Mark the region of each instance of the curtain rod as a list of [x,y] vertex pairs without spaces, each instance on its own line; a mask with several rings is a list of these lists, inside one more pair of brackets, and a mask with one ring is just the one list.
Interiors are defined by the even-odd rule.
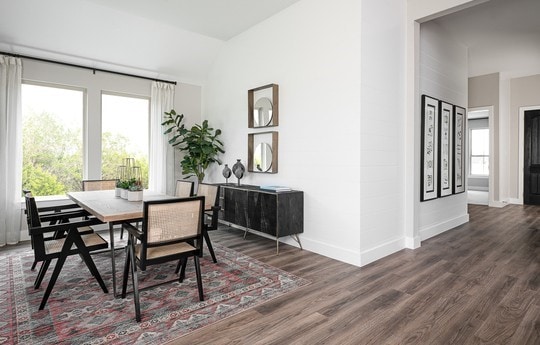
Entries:
[[58,64],[73,67],[85,69],[92,70],[95,75],[96,71],[114,74],[125,76],[132,77],[160,82],[177,85],[177,82],[175,81],[164,80],[137,75],[126,73],[108,70],[102,69],[81,65],[63,62],[41,58],[29,56],[13,53],[9,53],[0,51],[0,55],[4,55],[21,58],[29,59],[44,62]]

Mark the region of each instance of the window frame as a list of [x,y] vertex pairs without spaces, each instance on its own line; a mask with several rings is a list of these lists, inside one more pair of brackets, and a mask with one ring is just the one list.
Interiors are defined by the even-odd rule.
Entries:
[[[472,150],[472,132],[478,130],[488,130],[488,146],[489,148],[490,132],[490,127],[481,126],[483,127],[468,128],[469,141],[468,144],[468,161],[469,165],[468,170],[468,177],[473,178],[489,178],[491,171],[491,154],[485,155],[473,155]],[[488,161],[488,174],[472,174],[472,161],[473,157],[487,157]]]
[[[21,99],[22,97],[22,85],[28,85],[67,90],[82,92],[82,109],[81,130],[82,166],[82,179],[85,179],[86,170],[88,162],[87,157],[88,119],[87,115],[88,111],[88,89],[84,87],[70,85],[62,83],[42,81],[32,80],[34,79],[23,78],[21,81]],[[46,196],[37,196],[35,200],[47,200],[51,201],[58,200],[63,200],[68,197],[64,195],[48,195]],[[21,104],[21,123],[23,122],[22,103]],[[22,159],[24,159],[24,153],[22,153]]]
[[[148,113],[147,122],[147,126],[148,144],[147,151],[148,167],[150,171],[150,169],[151,129],[151,97],[142,95],[125,92],[112,91],[108,90],[101,90],[99,99],[100,105],[100,113],[99,111],[100,119],[100,128],[101,126],[100,135],[100,146],[101,168],[103,165],[103,146],[102,148],[103,136],[103,97],[104,95],[121,97],[139,99],[147,100],[148,104],[147,115]],[[100,167],[101,173],[102,178],[103,176],[103,172]],[[118,162],[118,166],[122,164],[122,162]]]

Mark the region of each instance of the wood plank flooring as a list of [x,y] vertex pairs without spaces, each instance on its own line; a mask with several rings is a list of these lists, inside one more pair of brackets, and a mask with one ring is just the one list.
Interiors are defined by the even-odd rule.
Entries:
[[267,263],[310,280],[311,284],[275,300],[194,332],[171,343],[178,344],[408,344],[540,344],[540,207],[511,205],[501,209],[477,205],[469,205],[470,222],[422,243],[422,247],[416,250],[404,250],[362,268],[356,267],[286,245],[282,245],[279,257],[275,255],[275,242],[255,235],[242,239],[243,232],[235,229],[213,231],[211,235],[213,240]]

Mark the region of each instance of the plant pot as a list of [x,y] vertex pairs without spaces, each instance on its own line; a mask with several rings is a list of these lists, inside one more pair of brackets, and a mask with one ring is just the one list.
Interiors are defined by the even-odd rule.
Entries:
[[127,199],[128,195],[128,190],[126,189],[121,189],[121,198],[126,199]]
[[143,198],[143,191],[128,191],[127,194],[127,200],[130,201],[141,201]]
[[115,197],[121,197],[121,194],[122,188],[116,187],[115,190]]

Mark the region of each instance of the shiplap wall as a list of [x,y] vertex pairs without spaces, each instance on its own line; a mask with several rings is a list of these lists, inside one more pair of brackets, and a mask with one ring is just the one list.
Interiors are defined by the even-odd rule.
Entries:
[[[420,94],[425,94],[443,101],[466,108],[467,104],[467,51],[466,47],[452,40],[448,34],[438,25],[432,22],[425,22],[420,28]],[[466,193],[462,193],[419,203],[419,233],[422,241],[468,221],[467,202]],[[417,129],[417,140],[420,140],[420,125]],[[420,156],[418,156],[418,176],[420,176],[419,169]],[[420,113],[418,113],[418,124],[420,124]]]
[[403,228],[404,217],[403,196],[404,191],[402,173],[404,166],[402,151],[403,147],[404,91],[404,71],[402,63],[405,58],[404,23],[405,3],[400,0],[362,0],[362,62],[361,135],[361,192],[360,196],[361,210],[361,261],[362,265],[401,249],[404,247]]

